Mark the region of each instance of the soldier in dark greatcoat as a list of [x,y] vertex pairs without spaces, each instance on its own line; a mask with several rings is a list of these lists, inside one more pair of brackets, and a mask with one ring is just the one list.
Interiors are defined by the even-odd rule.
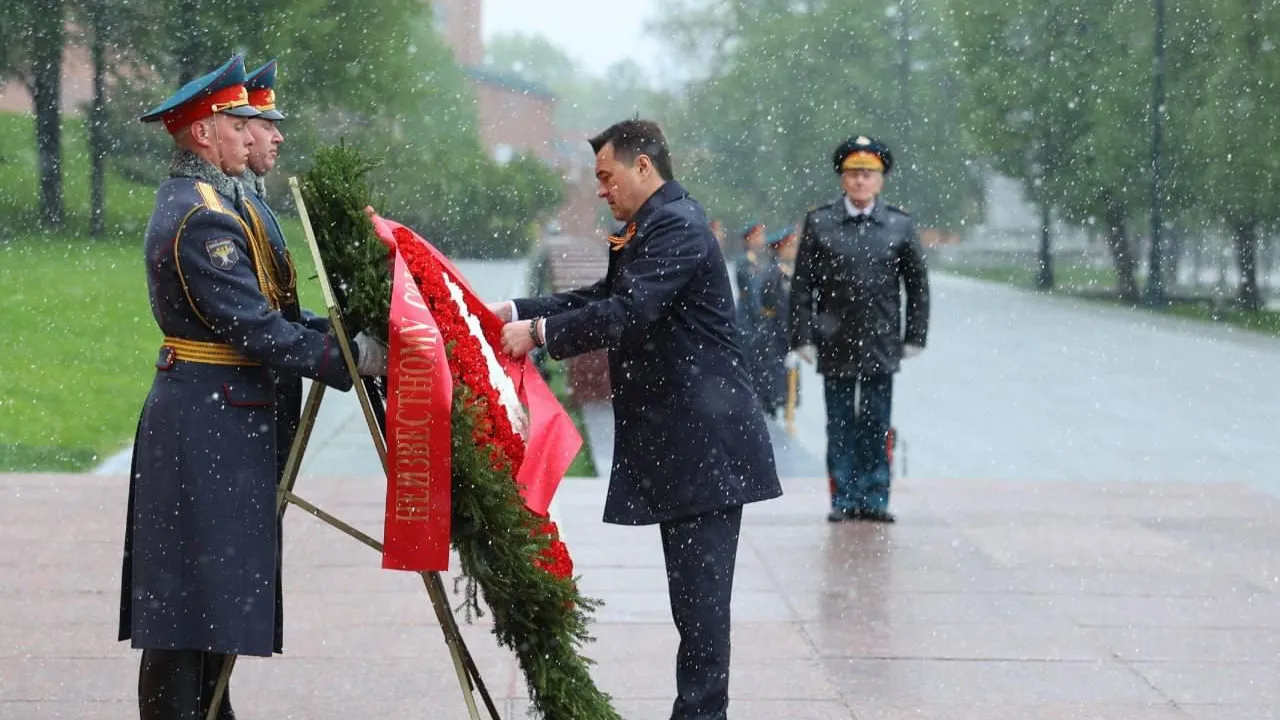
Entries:
[[[334,336],[289,320],[281,311],[293,282],[282,271],[268,239],[248,226],[240,212],[244,198],[235,178],[243,172],[253,142],[245,123],[260,112],[249,104],[242,57],[237,56],[218,69],[191,82],[141,119],[162,122],[178,145],[168,180],[161,185],[144,242],[149,296],[154,317],[164,336],[155,365],[156,375],[141,413],[134,446],[125,535],[119,637],[143,651],[138,689],[141,720],[202,719],[222,665],[229,654],[268,656],[281,650],[278,572],[280,557],[276,504],[278,472],[275,371],[293,372],[344,390],[352,384]],[[367,335],[354,338],[361,374],[385,374],[386,349]],[[226,720],[235,716],[225,700],[218,716]]]
[[805,216],[791,291],[791,347],[823,375],[827,425],[827,465],[836,486],[827,520],[834,522],[857,519],[891,523],[895,519],[888,509],[891,477],[886,446],[891,416],[893,380],[903,358],[913,357],[925,347],[929,315],[929,286],[924,255],[913,222],[905,212],[886,204],[880,196],[885,174],[892,169],[893,158],[885,144],[863,135],[841,143],[832,159],[844,192],[841,198],[813,210]]
[[[272,258],[286,286],[281,298],[280,311],[290,322],[299,322],[312,329],[322,332],[330,331],[329,317],[315,315],[300,306],[296,292],[296,271],[278,216],[268,202],[265,179],[275,166],[284,137],[278,125],[286,116],[278,109],[276,87],[279,66],[275,59],[248,73],[245,83],[250,104],[261,113],[248,121],[248,129],[255,142],[250,150],[246,169],[240,178],[244,197],[243,214],[251,229],[267,238],[273,252]],[[276,410],[277,450],[282,474],[300,420],[303,391],[301,374],[277,367],[274,372],[277,391]]]

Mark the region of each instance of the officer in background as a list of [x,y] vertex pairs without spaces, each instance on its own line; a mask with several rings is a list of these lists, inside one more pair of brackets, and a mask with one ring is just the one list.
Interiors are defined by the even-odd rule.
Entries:
[[790,287],[798,241],[794,228],[788,227],[770,235],[767,240],[767,249],[763,256],[764,262],[758,276],[753,294],[757,316],[755,330],[748,346],[754,388],[765,414],[775,418],[786,402],[786,376],[789,351],[789,323]]
[[[204,716],[225,657],[232,654],[267,656],[282,649],[276,488],[279,477],[275,426],[276,372],[293,372],[345,390],[352,384],[334,336],[288,319],[280,309],[288,303],[293,279],[285,274],[267,238],[248,226],[239,211],[245,199],[236,179],[244,172],[254,141],[246,122],[261,113],[249,103],[243,59],[237,55],[218,69],[187,84],[140,119],[163,124],[177,145],[168,180],[160,186],[144,242],[149,300],[163,339],[155,365],[156,375],[140,416],[133,452],[123,559],[119,638],[142,650],[138,689],[141,720],[186,720]],[[361,374],[385,374],[386,349],[368,336],[357,335],[354,343]],[[235,718],[229,702],[223,701],[219,718]]]
[[929,286],[922,248],[910,216],[879,198],[885,176],[892,168],[893,158],[885,144],[863,135],[842,142],[833,155],[834,171],[841,177],[842,197],[807,213],[802,230],[791,291],[791,347],[823,375],[827,417],[827,464],[836,485],[828,521],[859,519],[881,522],[895,521],[889,510],[890,478],[887,443],[892,403],[893,376],[900,368],[900,360],[918,354],[925,346],[929,315]]
[[743,244],[743,254],[739,260],[735,269],[735,281],[738,301],[739,319],[743,319],[744,308],[750,308],[751,294],[754,290],[755,282],[764,265],[765,253],[765,226],[761,223],[753,222],[742,229],[739,235]]
[[754,343],[759,326],[760,315],[757,290],[759,277],[764,267],[765,255],[765,226],[758,222],[751,222],[738,233],[743,245],[743,254],[737,261],[734,271],[736,314],[740,343],[743,350],[748,376],[755,376],[755,371],[750,350]]

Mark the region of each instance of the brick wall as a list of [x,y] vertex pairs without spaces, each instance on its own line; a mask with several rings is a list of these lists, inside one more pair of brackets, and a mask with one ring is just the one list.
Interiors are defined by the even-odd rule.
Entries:
[[458,63],[463,66],[474,66],[484,63],[484,47],[481,32],[481,22],[482,0],[429,0],[435,14],[436,29],[453,49]]
[[482,143],[492,156],[501,145],[518,152],[531,152],[544,162],[554,163],[557,158],[555,152],[554,97],[482,80],[475,81]]
[[[63,53],[63,62],[61,86],[61,105],[64,115],[79,115],[82,107],[92,99],[92,64],[87,50],[82,47],[68,44]],[[21,113],[33,113],[32,99],[24,84],[16,79],[0,80],[0,112]],[[68,36],[79,31],[69,25],[67,30]]]

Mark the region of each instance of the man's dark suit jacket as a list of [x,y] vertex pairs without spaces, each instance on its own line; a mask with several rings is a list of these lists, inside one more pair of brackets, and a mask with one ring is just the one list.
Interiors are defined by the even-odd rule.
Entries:
[[515,301],[518,318],[546,317],[546,349],[553,358],[564,358],[607,348],[613,393],[616,439],[604,521],[619,524],[648,524],[689,517],[718,509],[781,496],[768,429],[748,376],[734,318],[734,300],[725,264],[701,206],[676,182],[669,181],[650,197],[633,218],[634,235],[622,248],[611,250],[606,278],[588,287],[550,296]]

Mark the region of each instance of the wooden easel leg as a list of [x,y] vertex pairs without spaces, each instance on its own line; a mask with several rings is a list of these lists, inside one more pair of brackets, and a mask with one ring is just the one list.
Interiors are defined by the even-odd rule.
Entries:
[[488,712],[493,720],[500,720],[500,715],[496,706],[481,677],[477,666],[462,637],[460,628],[447,603],[447,594],[441,574],[437,572],[423,573],[424,582],[427,583],[429,593],[434,591],[433,600],[442,629],[448,642],[456,643],[456,648],[468,674],[475,684],[475,688],[479,692]]
[[[500,715],[481,677],[449,606],[443,582],[438,572],[422,572],[422,576],[435,612],[451,654],[459,680],[462,685],[470,716],[478,720],[479,715],[472,696],[473,690],[479,692],[492,720],[500,720]],[[286,501],[381,554],[384,545],[374,538],[291,492],[285,492]]]

